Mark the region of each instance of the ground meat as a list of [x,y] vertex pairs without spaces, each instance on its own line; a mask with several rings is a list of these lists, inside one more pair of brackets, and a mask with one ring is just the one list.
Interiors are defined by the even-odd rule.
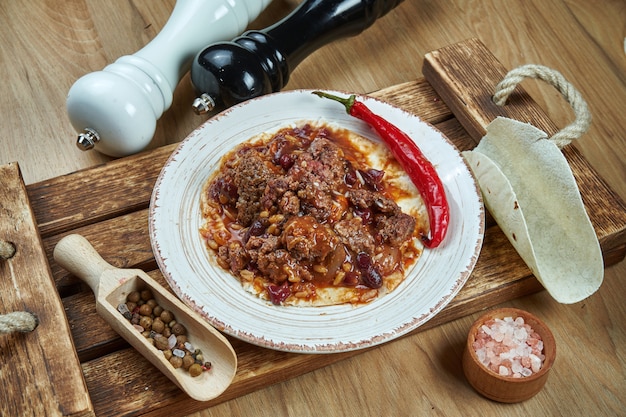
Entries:
[[407,214],[401,212],[392,216],[376,216],[376,229],[383,242],[387,242],[394,246],[399,245],[411,238],[414,232],[416,223],[415,218]]
[[312,168],[313,174],[319,178],[322,183],[326,184],[329,189],[336,189],[342,184],[345,173],[346,162],[343,151],[328,139],[322,138],[316,138],[311,144],[309,150],[315,161],[321,162],[319,165],[315,164]]
[[249,255],[252,262],[258,270],[275,283],[280,283],[288,279],[288,274],[283,267],[293,261],[293,259],[286,250],[280,248],[279,239],[275,236],[265,234],[261,236],[251,236],[248,240],[245,246],[246,250]]
[[392,200],[378,192],[361,189],[359,190],[351,190],[348,194],[348,198],[350,199],[351,203],[360,208],[371,208],[382,213],[388,213],[393,215],[402,211],[397,204]]
[[273,252],[267,253],[262,256],[258,257],[259,261],[257,265],[258,270],[272,282],[276,284],[282,283],[289,279],[288,270],[284,267],[294,262],[287,250],[280,249]]
[[261,236],[251,236],[246,243],[245,248],[249,254],[252,261],[258,264],[259,260],[259,257],[266,254],[271,253],[277,250],[279,246],[279,242],[278,237],[271,235],[265,234]]
[[287,191],[289,192],[284,193],[281,198],[279,202],[279,209],[281,213],[289,215],[297,215],[300,211],[301,208],[300,203],[300,199],[291,191]]
[[248,254],[241,243],[237,241],[230,241],[227,245],[219,247],[218,256],[229,265],[231,272],[238,273],[247,267],[250,258]]
[[298,217],[292,217],[285,225],[281,238],[288,251],[298,260],[307,260],[313,262],[323,262],[329,253],[333,251],[338,241],[337,237],[330,228],[320,223],[313,216],[300,216]]
[[337,222],[334,226],[334,230],[341,239],[343,243],[355,253],[364,252],[372,254],[375,246],[375,238],[368,232],[367,228],[363,227],[362,220],[358,217],[353,217],[353,218]]
[[332,214],[333,203],[334,199],[332,194],[328,192],[325,192],[313,183],[304,183],[304,186],[298,191],[297,195],[300,200],[301,208],[303,209],[303,213],[309,214],[321,221],[327,220]]
[[237,210],[237,221],[244,226],[248,226],[254,219],[260,210],[261,204],[260,202],[265,190],[271,171],[267,166],[265,161],[259,153],[252,149],[242,155],[234,171],[234,182],[239,194],[236,206]]
[[297,181],[303,184],[308,184],[325,193],[339,188],[344,185],[344,178],[346,170],[346,162],[343,157],[343,153],[337,146],[327,139],[323,138],[316,138],[310,145],[309,152],[305,153],[299,154],[293,166],[289,171],[289,175]]
[[[208,219],[211,215],[219,217],[219,225],[228,229],[228,242],[217,238],[209,246],[216,247],[220,264],[237,274],[246,270],[261,276],[269,283],[280,285],[288,283],[295,292],[314,294],[315,285],[367,286],[369,277],[402,269],[402,257],[398,248],[413,237],[416,221],[412,216],[404,213],[394,200],[385,194],[384,172],[372,169],[363,164],[364,157],[344,142],[340,147],[341,136],[326,128],[314,128],[307,125],[302,128],[285,129],[266,142],[258,144],[243,144],[226,159],[220,173],[206,188],[207,197],[216,211],[206,213]],[[366,267],[356,265],[364,253],[373,261]],[[390,254],[381,260],[381,254]]]
[[292,179],[288,176],[279,175],[269,178],[266,183],[266,187],[263,192],[260,202],[263,209],[268,210],[277,204],[282,198],[285,193],[291,190],[297,189],[297,183],[294,183]]

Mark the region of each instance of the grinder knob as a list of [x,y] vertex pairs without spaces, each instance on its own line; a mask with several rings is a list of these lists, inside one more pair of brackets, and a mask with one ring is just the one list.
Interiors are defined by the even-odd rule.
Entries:
[[252,20],[256,18],[272,0],[177,0],[171,15],[163,28],[153,40],[133,55],[121,57],[101,71],[90,73],[78,79],[68,92],[66,106],[71,123],[79,134],[77,144],[81,150],[95,149],[105,154],[116,157],[136,153],[148,145],[154,135],[157,121],[172,104],[173,92],[183,75],[187,72],[196,53],[208,43],[229,39],[241,33]]
[[397,6],[402,0],[305,0],[287,16],[275,24],[264,29],[248,31],[230,42],[222,42],[210,45],[199,53],[193,61],[191,68],[191,80],[198,94],[192,106],[196,113],[202,114],[218,108],[228,107],[240,102],[269,93],[278,91],[287,84],[291,72],[311,53],[334,40],[357,35],[369,27],[378,19]]

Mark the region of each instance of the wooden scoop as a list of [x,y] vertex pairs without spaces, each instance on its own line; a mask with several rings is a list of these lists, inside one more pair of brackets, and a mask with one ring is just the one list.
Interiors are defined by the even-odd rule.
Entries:
[[[119,334],[173,382],[193,399],[200,401],[208,401],[220,395],[230,384],[236,372],[237,366],[237,357],[232,347],[225,337],[143,271],[136,269],[119,269],[107,263],[84,237],[73,233],[61,239],[55,247],[53,255],[57,263],[86,282],[95,293],[97,313]],[[187,371],[181,368],[175,369],[165,358],[164,354],[149,342],[117,309],[118,305],[125,302],[128,294],[134,290],[150,289],[158,304],[172,312],[176,320],[186,327],[189,341],[195,348],[201,350],[205,361],[211,362],[212,368],[193,378]]]

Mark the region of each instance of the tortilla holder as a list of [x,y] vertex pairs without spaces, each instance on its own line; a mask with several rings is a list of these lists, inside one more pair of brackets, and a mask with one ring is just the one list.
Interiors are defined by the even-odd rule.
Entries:
[[[588,216],[575,179],[562,149],[586,132],[590,125],[591,119],[587,105],[578,91],[557,71],[539,65],[526,65],[508,72],[497,85],[494,94],[484,93],[478,100],[482,106],[496,111],[499,106],[505,113],[509,104],[504,104],[517,85],[526,77],[541,79],[555,86],[572,105],[576,118],[574,122],[552,135],[530,123],[496,114],[484,127],[484,133],[474,150],[462,152],[481,189],[485,205],[517,252],[541,284],[556,301],[567,304],[581,301],[594,293],[601,285],[604,272],[603,257],[597,236]],[[434,88],[442,77],[450,77],[451,73],[441,68],[442,63],[435,52],[426,56],[424,75],[436,78]],[[463,98],[461,89],[457,83],[456,106],[472,106],[472,102]],[[448,102],[452,92],[437,91],[454,111],[455,104]],[[510,102],[519,106],[519,96],[511,98]],[[464,77],[482,77],[484,74],[464,74]],[[477,128],[475,118],[473,127],[476,134],[481,130]],[[486,120],[486,112],[481,114],[483,124]],[[485,106],[485,100],[493,101]]]

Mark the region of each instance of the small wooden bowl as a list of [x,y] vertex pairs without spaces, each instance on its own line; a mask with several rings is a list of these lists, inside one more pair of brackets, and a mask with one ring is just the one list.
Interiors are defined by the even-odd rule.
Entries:
[[[546,325],[537,317],[525,311],[513,308],[500,308],[488,312],[475,321],[469,332],[463,356],[463,369],[466,377],[474,389],[484,396],[492,400],[505,403],[512,403],[524,401],[532,397],[542,389],[546,382],[550,370],[555,360],[556,354],[556,346],[554,336]],[[480,327],[488,320],[498,318],[502,319],[506,317],[522,317],[541,337],[543,341],[545,359],[542,367],[538,372],[526,377],[517,378],[502,376],[492,371],[480,362],[473,346],[474,341]]]

